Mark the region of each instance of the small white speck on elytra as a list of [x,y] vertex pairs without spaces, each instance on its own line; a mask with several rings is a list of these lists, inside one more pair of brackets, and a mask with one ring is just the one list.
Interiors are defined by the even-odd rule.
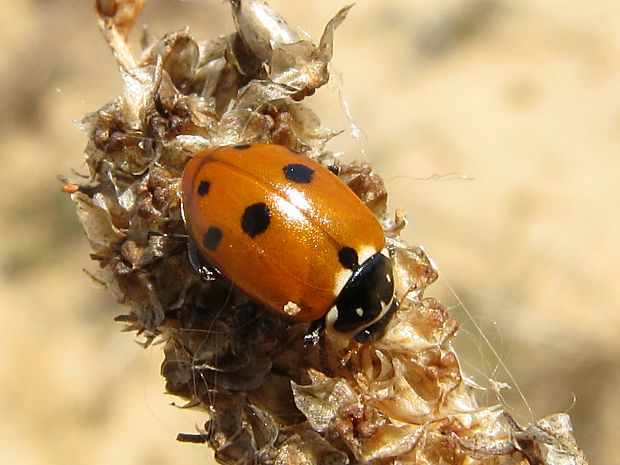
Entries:
[[390,282],[391,284],[392,278],[390,274],[386,274],[386,280],[389,284]]
[[296,303],[289,301],[284,307],[283,309],[284,313],[288,315],[293,316],[300,312],[302,310],[301,309]]
[[362,308],[358,308],[356,309],[356,313],[359,317],[363,317],[364,313],[363,309]]

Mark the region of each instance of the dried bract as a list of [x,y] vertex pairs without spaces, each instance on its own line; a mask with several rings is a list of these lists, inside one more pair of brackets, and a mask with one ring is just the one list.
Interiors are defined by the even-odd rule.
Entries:
[[[96,1],[100,29],[116,57],[123,83],[121,96],[83,119],[82,125],[89,139],[84,153],[89,171],[87,180],[64,180],[63,190],[70,194],[99,266],[96,275],[129,311],[117,318],[145,338],[143,342],[163,341],[165,357],[162,370],[168,392],[186,400],[189,407],[202,408],[208,417],[203,431],[180,436],[181,440],[208,443],[222,464],[496,464],[541,463],[556,465],[587,463],[573,441],[568,416],[558,415],[521,429],[499,406],[478,406],[471,386],[463,376],[451,340],[459,326],[442,305],[426,293],[438,274],[423,249],[403,242],[398,236],[405,224],[404,213],[388,214],[385,185],[369,165],[344,164],[325,146],[338,132],[324,127],[302,100],[327,82],[335,31],[352,7],[343,7],[327,25],[318,45],[289,24],[262,0],[230,0],[237,32],[203,42],[184,29],[158,38],[146,32],[142,38],[143,52],[135,57],[125,40],[144,2],[128,0]],[[352,341],[345,347],[327,337],[316,347],[303,346],[308,324],[288,322],[266,311],[216,274],[205,279],[190,265],[180,204],[179,179],[188,159],[208,147],[264,141],[284,145],[324,164],[339,176],[383,223],[394,265],[395,290],[401,306],[381,338],[365,344]]]

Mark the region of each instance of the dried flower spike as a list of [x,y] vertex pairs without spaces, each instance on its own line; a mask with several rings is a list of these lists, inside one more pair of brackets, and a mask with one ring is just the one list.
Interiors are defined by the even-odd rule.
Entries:
[[[209,444],[221,464],[545,464],[554,465],[587,463],[573,440],[568,415],[558,414],[521,428],[500,405],[480,407],[462,371],[450,342],[458,326],[439,302],[425,294],[438,274],[422,249],[405,244],[398,235],[406,223],[402,211],[388,216],[384,184],[368,165],[343,164],[325,146],[338,132],[321,126],[319,118],[301,102],[328,81],[335,29],[343,22],[351,6],[343,8],[327,25],[317,45],[259,0],[230,0],[237,32],[202,42],[185,30],[156,38],[145,34],[142,53],[134,57],[126,41],[144,2],[127,0],[96,0],[99,26],[117,60],[124,86],[121,96],[83,119],[88,138],[85,154],[89,172],[88,181],[63,179],[63,190],[72,198],[99,267],[96,275],[129,311],[117,318],[143,337],[146,346],[156,340],[164,343],[165,359],[162,370],[168,392],[185,399],[190,407],[203,409],[208,417],[203,432],[180,434],[179,440]],[[324,336],[318,346],[303,345],[309,323],[283,318],[244,294],[215,272],[199,274],[189,259],[182,208],[181,176],[190,159],[205,150],[220,146],[263,147],[233,170],[256,173],[250,163],[272,163],[264,152],[264,143],[277,144],[295,152],[298,162],[285,165],[282,175],[303,186],[322,165],[340,178],[382,224],[393,270],[393,288],[400,307],[379,338],[367,342]],[[271,211],[265,203],[241,218],[245,235],[259,237],[271,220]],[[203,249],[217,248],[227,231],[210,225],[200,226]],[[339,262],[354,269],[360,263],[359,248],[344,251]],[[303,309],[296,301],[283,306],[283,316],[294,317]],[[206,196],[211,187],[206,177],[197,180],[195,195]],[[239,199],[231,199],[217,209],[227,216]],[[294,257],[300,264],[320,253],[307,248],[308,257]],[[341,199],[336,197],[328,201],[336,210]],[[326,221],[339,221],[342,215],[333,214]],[[240,197],[252,190],[237,190]]]

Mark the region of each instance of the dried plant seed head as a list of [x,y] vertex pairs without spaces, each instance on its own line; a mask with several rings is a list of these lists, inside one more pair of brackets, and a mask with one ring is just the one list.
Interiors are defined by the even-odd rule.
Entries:
[[[94,274],[128,310],[116,319],[141,336],[145,345],[161,341],[165,356],[161,371],[169,393],[206,412],[204,430],[181,435],[179,439],[208,444],[221,464],[503,464],[536,463],[556,465],[587,463],[574,442],[568,415],[555,415],[521,428],[500,405],[479,407],[472,384],[463,376],[451,341],[459,325],[427,289],[437,278],[437,271],[422,248],[407,244],[398,235],[406,224],[403,212],[389,213],[384,183],[369,165],[343,163],[326,145],[339,131],[325,128],[303,100],[327,82],[335,32],[352,7],[343,8],[329,21],[318,44],[292,26],[263,0],[230,0],[236,32],[205,41],[184,30],[157,37],[144,32],[141,53],[132,54],[126,39],[144,3],[136,0],[95,1],[99,26],[119,65],[124,90],[116,99],[85,117],[87,179],[63,179],[63,191],[70,195],[92,248],[91,256],[98,268]],[[344,328],[356,318],[381,327],[377,337],[360,342],[355,337],[335,338],[321,332],[319,303],[331,307],[335,296],[353,280],[358,287],[333,315],[333,328]],[[325,223],[313,234],[296,235],[296,225],[320,219]],[[392,296],[399,305],[391,320],[382,318]],[[369,276],[389,290],[389,296],[366,284]],[[317,345],[303,343],[308,330],[315,330]],[[366,267],[387,260],[392,268]],[[346,214],[353,204],[363,215]],[[332,255],[321,253],[342,242]],[[287,220],[287,215],[299,215],[300,223]],[[278,195],[260,197],[261,189]]]

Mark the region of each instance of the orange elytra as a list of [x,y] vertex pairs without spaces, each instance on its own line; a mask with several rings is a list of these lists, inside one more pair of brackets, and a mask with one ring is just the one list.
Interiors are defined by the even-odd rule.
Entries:
[[244,293],[278,315],[297,321],[314,321],[308,340],[315,343],[324,327],[338,335],[365,341],[384,327],[396,308],[391,261],[386,250],[384,233],[377,219],[359,198],[335,175],[318,162],[282,146],[270,144],[252,144],[218,147],[200,153],[189,160],[183,172],[181,185],[183,216],[190,239],[195,245],[202,259],[215,268]]

